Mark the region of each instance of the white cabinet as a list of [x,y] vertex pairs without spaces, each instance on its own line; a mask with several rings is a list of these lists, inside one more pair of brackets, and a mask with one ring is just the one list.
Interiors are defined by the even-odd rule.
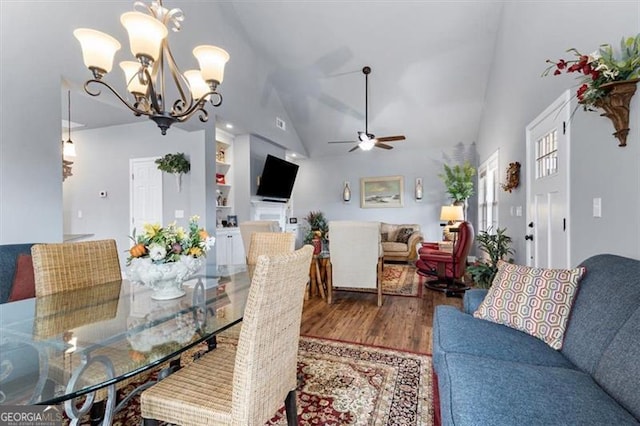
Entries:
[[244,264],[246,261],[244,248],[239,228],[225,228],[216,230],[216,257],[218,265],[223,265]]

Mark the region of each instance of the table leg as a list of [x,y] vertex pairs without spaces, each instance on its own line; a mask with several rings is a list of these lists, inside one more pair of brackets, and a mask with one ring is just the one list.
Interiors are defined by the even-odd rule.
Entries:
[[316,282],[317,287],[318,285],[319,292],[322,298],[325,299],[326,297],[325,292],[324,285],[321,272],[320,262],[324,261],[320,259],[316,259],[315,266],[315,272],[317,277]]
[[326,269],[325,267],[326,272],[327,292],[327,302],[328,304],[332,304],[332,271],[331,264],[330,260],[327,260]]

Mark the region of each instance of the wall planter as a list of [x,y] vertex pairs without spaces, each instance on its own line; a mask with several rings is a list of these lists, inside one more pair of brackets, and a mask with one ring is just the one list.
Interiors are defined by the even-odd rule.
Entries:
[[616,131],[612,134],[619,140],[619,146],[626,146],[626,141],[629,130],[629,124],[630,102],[636,91],[637,83],[640,79],[631,79],[633,80],[619,81],[604,84],[599,88],[609,90],[608,94],[595,102],[595,106],[606,111],[600,115],[608,118],[612,121]]
[[154,162],[158,165],[158,169],[167,173],[172,173],[176,177],[177,191],[181,192],[182,174],[190,172],[190,163],[184,153],[177,153],[173,154],[169,153]]

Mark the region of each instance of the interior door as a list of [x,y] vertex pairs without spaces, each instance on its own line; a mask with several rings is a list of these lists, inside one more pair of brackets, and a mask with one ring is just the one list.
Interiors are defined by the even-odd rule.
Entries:
[[158,170],[155,162],[155,158],[140,158],[136,159],[130,159],[130,236],[135,228],[137,233],[142,232],[144,223],[156,223],[163,224],[163,203],[162,180],[162,172]]
[[527,253],[527,264],[534,267],[553,268],[564,268],[569,267],[569,204],[569,123],[571,108],[569,91],[567,91],[526,127],[527,189],[526,243]]

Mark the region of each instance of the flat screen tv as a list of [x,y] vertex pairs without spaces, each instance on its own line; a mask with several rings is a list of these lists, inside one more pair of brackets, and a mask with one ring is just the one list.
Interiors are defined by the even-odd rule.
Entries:
[[288,200],[291,196],[292,191],[299,166],[271,155],[267,155],[260,180],[256,195],[267,199],[282,200]]

